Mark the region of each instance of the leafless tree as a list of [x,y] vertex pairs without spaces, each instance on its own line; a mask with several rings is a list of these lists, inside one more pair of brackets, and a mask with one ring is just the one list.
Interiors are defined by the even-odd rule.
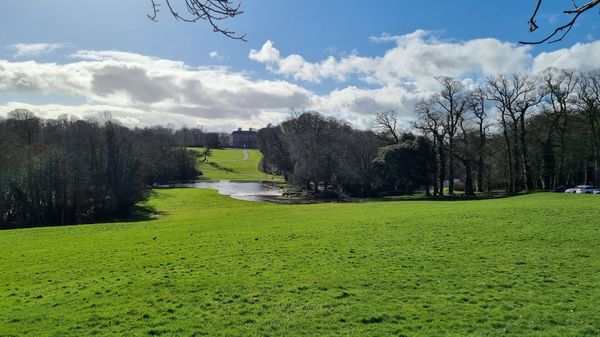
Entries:
[[541,96],[535,81],[529,76],[523,74],[516,73],[509,75],[499,75],[492,78],[488,79],[488,92],[489,98],[497,103],[497,108],[499,109],[504,138],[506,143],[508,166],[508,176],[509,180],[508,191],[513,193],[518,191],[520,186],[517,172],[522,171],[522,182],[527,190],[532,189],[532,181],[528,157],[528,147],[526,139],[526,118],[532,107],[540,103]]
[[471,91],[469,96],[468,107],[474,118],[474,123],[475,123],[478,135],[477,154],[477,188],[478,192],[482,192],[484,188],[483,185],[485,173],[485,167],[486,163],[485,158],[485,150],[487,138],[487,132],[489,128],[486,109],[487,94],[484,88],[480,86]]
[[387,111],[376,113],[375,122],[375,126],[380,132],[384,139],[395,144],[399,143],[400,139],[398,133],[398,116],[396,112],[392,110]]
[[157,22],[161,4],[166,4],[170,12],[177,20],[181,20],[185,22],[190,22],[207,21],[212,27],[214,32],[218,32],[230,38],[246,41],[245,34],[240,35],[228,28],[222,28],[220,21],[237,16],[244,12],[240,9],[241,3],[228,0],[189,0],[179,1],[185,3],[186,10],[188,14],[184,15],[180,14],[174,4],[177,0],[149,0],[152,7],[152,14],[148,14],[148,18]]
[[446,135],[445,120],[443,115],[440,110],[436,108],[437,102],[432,98],[421,100],[417,105],[415,109],[418,117],[417,121],[414,123],[414,127],[419,130],[429,138],[432,145],[431,148],[432,152],[431,156],[432,160],[431,168],[433,173],[433,194],[442,196],[444,193],[444,185],[446,170],[446,150],[444,144],[444,140]]
[[548,113],[551,121],[551,127],[548,132],[547,141],[549,144],[552,140],[554,131],[558,135],[560,146],[558,169],[555,174],[552,184],[554,186],[562,179],[565,174],[565,163],[566,151],[565,147],[567,130],[569,122],[579,78],[574,70],[550,68],[543,72],[543,86],[546,93],[547,100],[551,107]]
[[445,122],[444,122],[446,134],[449,159],[448,163],[449,183],[449,193],[451,196],[454,192],[455,164],[454,165],[455,154],[455,138],[459,131],[460,123],[467,106],[467,97],[462,83],[450,77],[437,77],[438,82],[442,85],[442,89],[439,94],[434,96],[436,101],[444,116]]
[[[551,33],[541,40],[531,42],[521,41],[520,44],[532,44],[553,43],[561,41],[572,29],[580,16],[600,4],[600,0],[589,0],[588,2],[580,6],[579,6],[572,0],[573,8],[562,12],[565,14],[571,16],[571,19],[565,24],[558,27]],[[536,21],[538,14],[544,0],[538,0],[534,11],[528,22],[530,25],[529,31],[532,32],[536,31],[539,27]]]
[[600,178],[600,70],[579,74],[579,86],[577,90],[578,98],[577,105],[581,113],[584,117],[590,129],[590,133],[591,143],[593,147],[593,153],[594,171],[593,176],[595,182],[598,182]]
[[22,133],[26,136],[27,144],[30,145],[34,142],[34,138],[39,131],[41,123],[40,118],[36,117],[32,111],[25,109],[16,109],[8,113],[9,122],[14,125],[15,129]]

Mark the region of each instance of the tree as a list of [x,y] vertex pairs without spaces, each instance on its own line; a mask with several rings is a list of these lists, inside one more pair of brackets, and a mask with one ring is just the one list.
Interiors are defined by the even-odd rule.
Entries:
[[382,147],[378,152],[377,157],[374,161],[375,165],[380,171],[384,170],[391,179],[395,190],[397,190],[404,194],[412,194],[416,187],[423,183],[426,187],[426,192],[429,196],[429,174],[428,165],[430,153],[429,142],[422,136],[418,137],[412,134],[403,134],[399,143]]
[[429,137],[431,145],[430,147],[431,169],[433,176],[433,194],[442,196],[444,193],[444,185],[446,169],[446,150],[444,144],[444,139],[446,135],[446,130],[444,126],[443,114],[434,106],[437,104],[433,98],[420,101],[416,106],[417,120],[414,124],[414,127],[424,133],[426,137]]
[[85,121],[64,117],[53,120],[45,120],[35,117],[30,111],[18,110],[9,114],[8,120],[0,120],[0,211],[0,228],[73,224],[92,222],[100,218],[128,214],[136,203],[148,197],[152,184],[191,179],[198,175],[195,153],[177,146],[171,130],[163,128],[128,129],[110,120],[102,124],[92,120]]
[[593,148],[593,157],[594,169],[593,176],[595,184],[600,183],[600,70],[579,74],[579,86],[577,92],[578,97],[577,104],[581,114],[583,115],[590,129],[591,144]]
[[551,185],[553,188],[560,184],[564,183],[565,179],[566,142],[567,140],[568,124],[571,119],[570,116],[573,110],[573,101],[576,90],[578,86],[579,78],[574,70],[568,70],[562,69],[550,68],[543,72],[543,87],[546,92],[547,100],[551,107],[547,112],[551,122],[551,126],[548,131],[547,144],[549,151],[554,141],[554,134],[557,133],[559,140],[559,156],[558,167],[555,171]]
[[34,142],[34,138],[39,131],[40,127],[40,119],[34,115],[34,113],[29,110],[25,109],[16,109],[8,113],[8,121],[18,132],[22,133],[27,141],[27,144],[30,145]]
[[483,185],[485,173],[485,167],[486,163],[485,158],[485,152],[488,128],[486,108],[487,94],[483,87],[479,86],[472,91],[469,96],[468,107],[474,118],[478,135],[477,150],[477,188],[478,192],[482,192],[484,188]]
[[289,151],[289,145],[287,142],[281,126],[274,126],[270,124],[267,127],[260,129],[257,134],[257,145],[263,156],[260,164],[263,171],[283,175],[286,180],[288,180],[288,174],[292,172],[293,168],[293,164],[291,162]]
[[[523,187],[528,190],[532,189],[531,175],[528,156],[528,149],[526,127],[526,123],[527,114],[531,108],[539,103],[542,97],[537,89],[536,82],[530,77],[525,74],[514,73],[509,76],[502,74],[488,79],[488,90],[489,98],[497,103],[497,107],[500,112],[501,123],[506,146],[508,165],[508,192],[515,193]],[[521,184],[519,181],[518,173],[520,170],[522,174]]]
[[398,116],[396,112],[392,110],[387,111],[376,113],[375,120],[375,125],[379,132],[382,138],[387,141],[391,144],[396,144],[400,141],[398,134]]
[[[565,24],[558,27],[551,33],[541,40],[530,42],[521,41],[520,44],[541,44],[546,42],[553,43],[561,41],[571,31],[579,17],[583,14],[589,11],[600,3],[600,0],[589,0],[588,2],[578,7],[573,0],[573,9],[563,11],[564,14],[573,16],[566,24]],[[528,22],[530,25],[529,31],[532,32],[536,31],[539,27],[536,21],[538,13],[542,5],[543,0],[538,0],[534,11]]]
[[454,194],[455,162],[455,138],[459,130],[460,123],[463,117],[468,101],[462,83],[450,77],[436,77],[437,81],[441,84],[442,90],[434,98],[444,115],[444,121],[443,123],[447,140],[447,145],[449,157],[448,159],[449,187],[448,191],[450,195]]
[[261,168],[284,175],[286,181],[302,186],[311,193],[342,196],[347,195],[367,196],[371,194],[376,176],[374,169],[373,162],[382,143],[374,132],[357,130],[353,129],[348,123],[330,117],[326,117],[316,112],[306,112],[300,113],[292,111],[290,117],[277,126],[269,125],[258,132],[257,138],[258,146],[263,154]]
[[[207,21],[212,27],[214,32],[218,32],[230,38],[245,41],[245,34],[239,35],[235,32],[227,28],[222,28],[218,22],[244,13],[240,8],[241,2],[235,3],[229,0],[185,0],[186,10],[190,16],[182,16],[177,10],[174,4],[175,0],[164,0],[163,4],[166,4],[170,12],[177,20],[181,20],[185,22],[190,22]],[[158,14],[160,10],[161,3],[157,0],[149,0],[152,7],[152,13],[147,17],[153,21],[158,21]]]

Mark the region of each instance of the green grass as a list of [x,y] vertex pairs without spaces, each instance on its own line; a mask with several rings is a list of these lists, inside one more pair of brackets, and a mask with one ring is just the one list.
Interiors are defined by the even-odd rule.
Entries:
[[537,194],[494,200],[442,202],[421,201],[291,205],[245,202],[224,197],[211,190],[177,189],[160,191],[148,204],[163,214],[149,221],[0,231],[0,336],[256,336],[598,336],[600,332],[600,286],[600,221],[597,196],[552,194]]
[[[220,150],[212,150],[212,156],[208,158],[207,162],[200,163],[200,168],[203,174],[201,178],[206,179],[220,180],[221,179],[241,181],[270,181],[281,182],[283,178],[261,172],[258,165],[263,155],[257,150],[247,149],[248,157],[244,158],[244,150],[238,149],[222,149]],[[195,148],[191,150],[200,151],[201,149]]]

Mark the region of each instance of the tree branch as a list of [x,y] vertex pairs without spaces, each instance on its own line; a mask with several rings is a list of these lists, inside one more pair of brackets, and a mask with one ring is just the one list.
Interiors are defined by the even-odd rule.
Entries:
[[[201,20],[208,21],[213,28],[213,32],[218,32],[230,38],[245,41],[246,34],[240,35],[228,28],[223,28],[219,25],[219,21],[234,17],[244,12],[240,9],[241,1],[236,4],[229,0],[185,0],[186,8],[189,16],[183,16],[177,12],[175,8],[172,4],[173,0],[164,0],[171,14],[178,20],[193,23]],[[152,14],[147,15],[150,20],[154,21],[158,21],[158,14],[160,10],[160,5],[159,0],[149,0],[152,7]]]
[[[520,41],[519,44],[533,45],[547,43],[555,43],[563,40],[566,35],[571,31],[580,15],[590,10],[599,4],[600,4],[600,0],[591,0],[582,6],[577,6],[574,2],[573,4],[575,9],[562,11],[564,14],[573,15],[571,20],[565,24],[558,27],[550,34],[543,39],[538,41]],[[529,32],[535,32],[539,27],[536,21],[537,16],[543,0],[538,0],[536,7],[528,22],[530,26]]]

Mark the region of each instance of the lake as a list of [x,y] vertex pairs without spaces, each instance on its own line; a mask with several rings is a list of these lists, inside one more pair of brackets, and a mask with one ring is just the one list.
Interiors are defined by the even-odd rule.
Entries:
[[168,187],[199,188],[204,188],[217,190],[219,194],[229,196],[235,199],[251,201],[259,201],[263,202],[268,201],[275,201],[276,198],[282,196],[285,190],[279,187],[269,184],[257,182],[241,182],[225,180],[219,180],[217,181],[204,181],[184,183],[179,183],[168,185]]

